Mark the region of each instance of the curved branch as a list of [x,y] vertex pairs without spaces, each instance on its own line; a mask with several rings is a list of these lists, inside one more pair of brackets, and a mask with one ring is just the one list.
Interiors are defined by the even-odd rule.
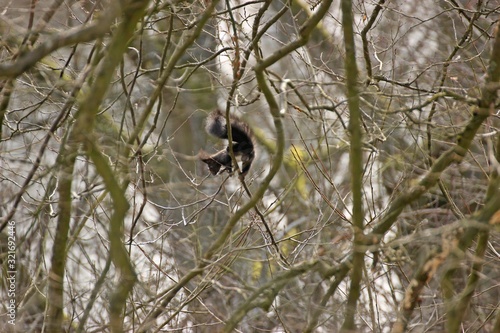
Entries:
[[74,44],[88,42],[101,37],[110,31],[111,26],[118,15],[117,7],[111,0],[109,9],[98,19],[82,27],[80,26],[58,33],[32,50],[26,53],[13,62],[0,64],[0,78],[15,78],[22,74],[30,68],[34,66],[40,60],[56,50],[66,46],[69,46]]
[[294,278],[315,268],[320,263],[317,261],[312,261],[296,266],[289,270],[282,272],[253,292],[252,295],[248,298],[236,309],[227,322],[223,332],[233,332],[238,324],[250,310],[259,307],[267,311],[271,305],[279,291]]
[[379,0],[370,17],[366,25],[361,32],[361,37],[363,45],[363,53],[365,61],[365,66],[367,73],[368,79],[368,83],[372,78],[372,68],[369,50],[368,47],[367,33],[371,30],[380,12],[383,7],[382,6],[386,0]]
[[[288,54],[299,48],[307,43],[313,31],[328,11],[330,7],[333,0],[326,0],[322,1],[319,7],[309,19],[304,23],[300,29],[300,33],[299,38],[289,43],[282,47],[266,58],[256,64],[255,69],[256,71],[265,69],[272,65],[281,59]],[[259,41],[254,40],[254,45]],[[256,50],[257,48],[255,45],[254,47]]]

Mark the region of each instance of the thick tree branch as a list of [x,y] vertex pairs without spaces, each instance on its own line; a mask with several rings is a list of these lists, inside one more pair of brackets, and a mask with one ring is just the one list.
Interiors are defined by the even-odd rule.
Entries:
[[48,304],[45,316],[48,331],[56,333],[63,332],[63,291],[64,273],[66,265],[68,232],[71,219],[72,205],[72,197],[71,190],[73,177],[73,173],[76,156],[76,152],[70,148],[75,146],[74,142],[70,142],[67,148],[62,144],[58,160],[60,167],[60,171],[58,175],[59,184],[58,189],[59,198],[58,203],[59,211],[51,261],[51,266],[48,279],[48,291],[47,300]]
[[111,332],[123,332],[123,320],[122,315],[126,299],[136,280],[136,276],[121,239],[123,235],[123,222],[129,207],[124,195],[124,189],[120,185],[109,165],[100,152],[94,142],[95,138],[93,134],[96,115],[107,91],[116,67],[120,62],[130,40],[134,33],[136,25],[149,1],[132,0],[124,5],[122,19],[107,49],[107,53],[98,69],[96,78],[90,90],[81,104],[76,116],[76,121],[69,138],[68,161],[63,164],[63,177],[68,177],[60,188],[60,216],[54,248],[49,287],[48,310],[47,309],[48,326],[54,333],[62,330],[62,302],[65,258],[67,254],[66,244],[71,214],[71,180],[75,159],[75,155],[82,143],[88,155],[94,163],[97,171],[101,176],[113,201],[113,212],[110,222],[109,236],[111,245],[110,256],[116,268],[121,274],[119,284],[110,297],[110,324]]
[[363,173],[362,130],[360,104],[358,84],[358,70],[356,62],[355,44],[354,37],[354,23],[351,0],[342,0],[341,4],[342,14],[342,25],[344,37],[345,53],[345,64],[347,96],[349,113],[349,123],[348,128],[350,136],[350,146],[349,159],[352,200],[352,223],[354,231],[353,256],[350,286],[345,312],[344,320],[341,331],[346,332],[355,331],[355,318],[357,303],[361,290],[361,284],[364,262],[364,254],[365,250],[362,250],[362,245],[364,233],[364,217],[362,201]]

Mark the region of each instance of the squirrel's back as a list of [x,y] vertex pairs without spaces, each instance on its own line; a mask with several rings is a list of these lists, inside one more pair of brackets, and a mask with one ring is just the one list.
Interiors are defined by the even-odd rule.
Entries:
[[226,120],[221,111],[217,109],[209,114],[206,120],[206,124],[205,128],[207,133],[219,138],[226,139],[228,138]]
[[[217,109],[208,115],[206,123],[206,129],[207,133],[219,138],[224,139],[228,139],[228,134],[226,118],[225,117],[220,110]],[[247,124],[234,115],[230,117],[231,124],[231,128],[232,140],[239,143],[244,143],[247,145],[252,145],[253,137],[251,130]]]

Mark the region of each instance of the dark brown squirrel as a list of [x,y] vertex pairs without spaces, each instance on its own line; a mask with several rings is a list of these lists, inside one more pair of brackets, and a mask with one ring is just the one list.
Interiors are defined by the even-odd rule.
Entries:
[[[246,175],[250,168],[255,155],[252,131],[248,125],[236,116],[231,115],[230,120],[232,139],[233,143],[232,148],[235,156],[240,156],[242,163],[241,174]],[[229,144],[226,148],[212,155],[200,149],[199,157],[202,161],[207,164],[212,175],[216,175],[227,170],[230,174],[232,171],[232,160],[229,151]],[[218,109],[209,114],[206,121],[206,132],[218,138],[224,139],[228,140],[228,135],[226,119],[220,110]]]

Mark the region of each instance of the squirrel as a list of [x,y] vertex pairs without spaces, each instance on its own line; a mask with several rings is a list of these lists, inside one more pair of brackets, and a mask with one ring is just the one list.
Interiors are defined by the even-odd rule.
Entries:
[[[235,116],[231,115],[230,120],[231,131],[233,144],[232,149],[235,156],[240,156],[242,163],[241,174],[246,175],[250,168],[255,155],[253,136],[251,129],[244,121]],[[226,148],[214,154],[210,154],[200,149],[199,156],[202,162],[207,164],[212,175],[216,175],[227,170],[230,173],[232,173],[232,161],[228,145]],[[206,121],[206,132],[211,135],[221,139],[228,139],[228,135],[226,117],[218,109],[209,114]]]

